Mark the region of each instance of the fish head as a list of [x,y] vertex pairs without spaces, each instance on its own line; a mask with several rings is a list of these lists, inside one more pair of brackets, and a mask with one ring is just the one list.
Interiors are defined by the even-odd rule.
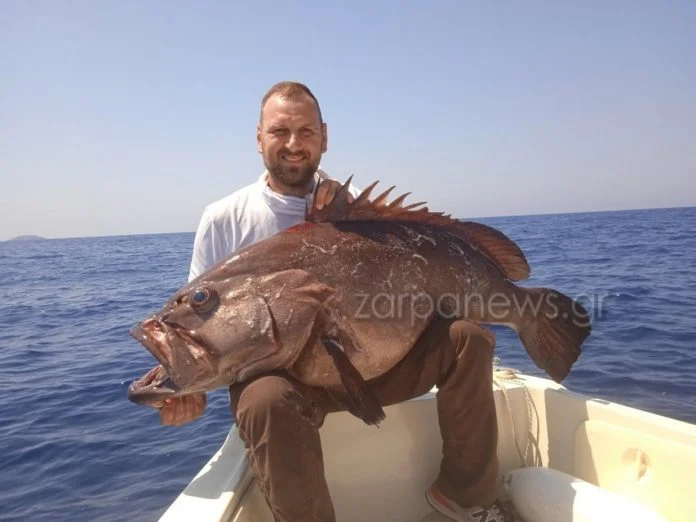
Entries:
[[[159,311],[132,327],[130,332],[161,364],[133,383],[129,389],[129,398],[134,402],[147,404],[170,397],[205,391],[247,380],[262,373],[286,367],[297,357],[310,335],[320,304],[310,298],[297,300],[298,295],[291,290],[297,287],[297,274],[273,275],[274,276],[234,278],[222,280],[199,279],[183,288]],[[290,290],[282,292],[289,284]]]

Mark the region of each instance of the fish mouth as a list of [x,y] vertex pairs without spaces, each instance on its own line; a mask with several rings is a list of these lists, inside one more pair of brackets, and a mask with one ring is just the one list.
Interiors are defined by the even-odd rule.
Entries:
[[154,367],[139,379],[130,384],[128,391],[128,398],[133,402],[141,404],[150,404],[162,401],[167,398],[175,396],[179,394],[179,387],[172,381],[164,367],[161,364]]
[[212,362],[206,355],[203,345],[196,334],[177,325],[165,322],[154,316],[133,326],[130,331],[131,336],[140,342],[154,357],[160,364],[130,385],[128,394],[131,401],[146,404],[189,393],[202,383],[207,381],[214,369]]
[[154,317],[133,326],[130,331],[131,336],[140,342],[155,358],[160,364],[149,371],[140,378],[131,383],[128,390],[128,397],[133,402],[144,404],[161,401],[168,397],[180,395],[182,390],[182,378],[174,369],[174,362],[175,356],[174,351],[167,341],[167,326]]

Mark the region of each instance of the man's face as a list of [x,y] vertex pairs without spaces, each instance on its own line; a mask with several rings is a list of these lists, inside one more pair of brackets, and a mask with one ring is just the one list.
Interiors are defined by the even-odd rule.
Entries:
[[294,188],[309,187],[314,174],[319,165],[321,156],[327,149],[327,139],[326,124],[321,123],[317,106],[310,97],[305,96],[288,99],[276,95],[268,99],[262,111],[262,120],[257,129],[258,150],[262,155],[265,166],[274,178],[283,185]]

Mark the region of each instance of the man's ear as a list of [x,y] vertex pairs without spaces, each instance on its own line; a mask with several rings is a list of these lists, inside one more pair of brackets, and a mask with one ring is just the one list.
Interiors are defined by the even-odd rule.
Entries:
[[327,124],[323,121],[321,130],[322,134],[322,141],[321,152],[324,153],[327,151],[328,145],[328,139]]
[[263,151],[261,135],[261,123],[257,124],[257,133],[256,137],[257,141],[257,151],[260,153],[264,152]]

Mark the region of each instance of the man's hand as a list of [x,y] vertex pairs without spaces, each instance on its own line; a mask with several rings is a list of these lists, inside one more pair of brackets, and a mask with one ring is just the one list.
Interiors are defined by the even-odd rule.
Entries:
[[185,424],[194,420],[203,414],[207,403],[207,395],[203,393],[192,394],[165,400],[165,401],[153,404],[154,407],[159,409],[161,422],[163,425],[178,426]]
[[[338,190],[343,184],[335,180],[326,179],[319,182],[316,191],[316,198],[315,207],[321,210],[324,206],[329,205],[334,198]],[[348,197],[348,201],[351,202],[354,200],[353,196],[349,192]]]

